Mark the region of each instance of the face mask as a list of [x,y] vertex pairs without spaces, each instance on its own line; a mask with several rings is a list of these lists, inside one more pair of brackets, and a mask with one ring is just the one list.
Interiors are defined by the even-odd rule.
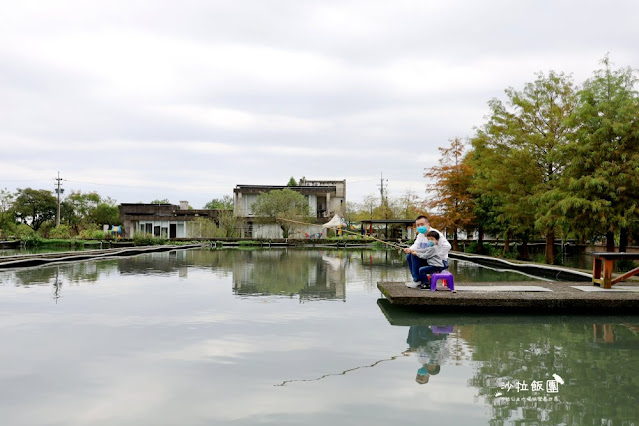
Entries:
[[417,227],[417,229],[418,232],[423,234],[427,232],[428,228],[425,226],[421,226]]
[[428,246],[431,247],[435,245],[436,244],[432,241],[428,241]]

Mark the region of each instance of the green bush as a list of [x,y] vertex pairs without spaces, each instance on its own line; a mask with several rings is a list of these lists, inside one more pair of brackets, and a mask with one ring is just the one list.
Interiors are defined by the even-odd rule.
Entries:
[[153,235],[141,232],[135,232],[132,238],[133,242],[135,246],[154,245],[161,245],[166,244],[167,240],[161,237],[154,237]]
[[53,228],[49,231],[49,236],[50,238],[61,239],[67,239],[71,238],[71,231],[68,225],[61,224]]
[[511,249],[504,255],[501,256],[507,259],[517,259],[518,255],[517,251],[512,249],[512,246]]
[[102,240],[106,239],[111,236],[109,235],[108,237],[104,231],[95,229],[85,229],[87,230],[82,230],[79,235],[80,239],[81,238],[93,240]]
[[42,223],[38,229],[37,233],[43,238],[49,238],[51,230],[56,226],[52,223],[53,222],[47,221],[43,223]]
[[42,238],[39,234],[26,224],[19,224],[14,231],[15,236],[23,242],[26,247],[34,247],[40,245]]
[[32,228],[25,224],[20,224],[16,226],[14,230],[14,234],[17,238],[22,239],[31,236],[36,235],[36,230],[35,232]]
[[465,247],[465,252],[474,254],[478,254],[494,256],[499,256],[499,250],[494,250],[495,248],[491,246],[485,244],[479,245],[477,241],[473,241]]
[[245,241],[239,241],[238,244],[240,246],[256,246],[261,245],[261,243],[257,241],[251,240],[247,240]]

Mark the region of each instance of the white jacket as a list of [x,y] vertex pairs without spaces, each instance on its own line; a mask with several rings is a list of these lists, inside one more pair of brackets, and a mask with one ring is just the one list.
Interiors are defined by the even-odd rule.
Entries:
[[[443,235],[441,232],[433,228],[431,228],[426,232],[430,231],[434,231],[438,233],[440,237],[438,241],[439,252],[439,256],[444,260],[448,260],[448,253],[452,247],[451,245]],[[411,245],[410,249],[416,251],[424,250],[428,245],[428,241],[425,234],[418,233],[414,243]]]

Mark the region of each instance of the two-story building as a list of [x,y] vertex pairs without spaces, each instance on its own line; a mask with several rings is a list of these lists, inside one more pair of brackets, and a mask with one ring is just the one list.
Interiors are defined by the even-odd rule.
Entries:
[[304,238],[308,234],[317,234],[325,232],[321,225],[325,223],[336,214],[343,216],[345,212],[346,194],[346,180],[309,180],[302,178],[297,186],[255,185],[237,185],[234,189],[234,212],[235,216],[244,220],[246,224],[242,233],[244,237],[259,238],[282,238],[282,232],[279,225],[260,222],[252,210],[252,206],[260,194],[274,190],[280,190],[287,188],[300,193],[306,198],[309,208],[309,214],[314,217],[316,226],[302,227],[288,237],[293,238]]

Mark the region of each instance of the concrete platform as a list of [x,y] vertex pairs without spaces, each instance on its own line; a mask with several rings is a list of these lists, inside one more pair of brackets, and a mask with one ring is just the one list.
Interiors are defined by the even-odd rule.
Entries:
[[[406,287],[404,282],[379,282],[377,286],[384,296],[392,305],[407,306],[430,312],[436,311],[493,313],[497,312],[571,314],[575,313],[596,315],[603,314],[624,314],[639,315],[639,292],[631,291],[586,291],[572,286],[583,286],[583,282],[548,282],[533,281],[525,282],[507,283],[503,282],[459,283],[463,287],[509,286],[518,287],[526,286],[543,287],[552,291],[458,291],[452,294],[448,289],[434,292],[429,290],[411,289]],[[624,283],[624,288],[635,287],[629,283]]]

